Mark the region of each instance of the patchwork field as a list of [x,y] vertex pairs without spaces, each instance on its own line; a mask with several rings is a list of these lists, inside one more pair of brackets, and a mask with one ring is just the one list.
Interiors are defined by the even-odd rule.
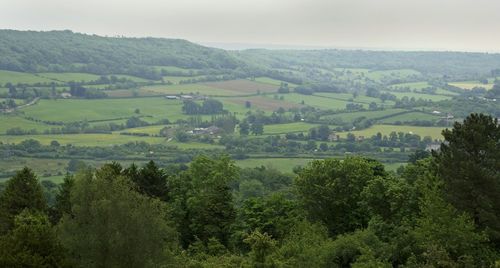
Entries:
[[[47,125],[42,123],[30,121],[19,116],[14,115],[0,114],[0,134],[5,134],[6,130],[14,128],[19,128],[26,131],[34,129],[38,131],[39,132],[43,132],[44,130],[48,130],[55,127],[56,126]],[[2,141],[2,139],[0,136],[0,141]]]
[[248,94],[256,94],[257,92],[266,93],[271,92],[275,92],[278,90],[279,86],[274,85],[265,83],[261,83],[252,81],[245,79],[241,79],[239,80],[233,80],[217,82],[209,82],[202,84],[213,88],[231,91]]
[[[367,138],[377,134],[379,131],[383,135],[389,135],[393,131],[398,132],[418,134],[422,138],[426,136],[430,136],[431,138],[436,139],[443,140],[441,133],[444,128],[440,127],[430,127],[412,126],[400,125],[402,126],[388,125],[375,125],[371,127],[363,130],[357,131],[350,132],[357,136],[363,136]],[[340,137],[345,138],[349,132],[342,132],[338,133]]]
[[[284,100],[287,101],[299,104],[303,104],[305,105],[312,106],[326,110],[330,109],[337,110],[341,109],[345,109],[347,104],[350,103],[349,101],[327,98],[319,96],[309,95],[305,95],[295,93],[283,94],[278,96],[283,96]],[[270,96],[267,97],[271,98]],[[368,105],[365,106],[368,107]]]
[[382,120],[381,123],[394,124],[392,123],[401,122],[406,122],[418,120],[435,121],[439,119],[439,116],[421,112],[410,112],[412,113],[407,113],[387,118]]
[[264,133],[276,135],[277,134],[283,134],[295,132],[308,132],[311,128],[319,126],[317,125],[319,124],[315,124],[300,122],[297,122],[293,123],[281,124],[265,125],[264,128]]
[[37,75],[41,77],[46,78],[57,81],[64,82],[71,82],[69,81],[78,82],[89,82],[99,80],[100,76],[92,74],[86,73],[38,73]]
[[395,114],[401,113],[407,111],[403,109],[385,109],[387,110],[373,111],[364,111],[360,112],[344,113],[329,115],[321,117],[321,119],[333,119],[338,118],[344,121],[344,122],[348,122],[361,117],[365,117],[368,119],[374,119],[389,116]]
[[0,85],[4,85],[7,83],[17,84],[20,83],[25,84],[46,83],[56,82],[56,81],[43,77],[38,76],[34,74],[28,73],[14,72],[12,71],[0,70]]
[[136,115],[134,110],[139,109],[141,115],[148,115],[157,120],[165,118],[171,120],[175,120],[186,117],[181,113],[182,102],[178,101],[169,101],[163,98],[158,97],[156,98],[116,99],[97,99],[91,100],[77,99],[41,100],[35,105],[23,109],[26,115],[39,119],[49,121],[71,122],[85,120],[91,121],[94,120],[119,119]]
[[224,103],[228,103],[226,102],[237,104],[243,107],[247,101],[249,101],[252,109],[258,109],[266,111],[274,111],[281,107],[286,110],[290,108],[301,107],[301,105],[297,103],[284,100],[275,99],[268,96],[252,96],[254,97],[236,98],[220,98]]
[[484,88],[488,90],[492,88],[494,84],[490,82],[487,84],[480,83],[479,81],[464,81],[462,82],[456,82],[448,83],[449,85],[457,87],[468,90],[470,90],[477,87],[480,88]]
[[[202,84],[183,84],[181,85],[160,85],[148,86],[140,88],[137,92],[139,96],[169,95],[179,95],[190,94],[194,95],[217,96],[233,96],[242,95],[242,93],[236,91],[225,89],[221,89],[209,86]],[[106,93],[111,96],[123,97],[126,96],[132,96],[133,92],[129,90],[124,90],[121,92],[114,90],[112,91],[107,91]]]
[[392,91],[390,92],[386,92],[395,95],[397,98],[402,99],[403,97],[414,98],[417,100],[420,99],[426,100],[430,100],[435,102],[445,100],[451,99],[452,98],[451,96],[437,95],[428,94],[412,92],[396,92]]

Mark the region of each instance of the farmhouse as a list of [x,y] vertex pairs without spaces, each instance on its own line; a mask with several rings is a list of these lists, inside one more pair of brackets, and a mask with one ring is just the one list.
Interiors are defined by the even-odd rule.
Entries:
[[328,140],[331,141],[338,141],[340,140],[340,136],[334,132],[333,132],[329,135]]
[[440,145],[442,144],[438,143],[434,143],[432,144],[428,144],[425,149],[425,151],[431,152],[432,151],[438,151],[440,149]]
[[220,133],[221,129],[215,126],[209,126],[211,127],[203,128],[195,128],[192,130],[187,132],[188,134],[201,135],[216,135],[214,134]]

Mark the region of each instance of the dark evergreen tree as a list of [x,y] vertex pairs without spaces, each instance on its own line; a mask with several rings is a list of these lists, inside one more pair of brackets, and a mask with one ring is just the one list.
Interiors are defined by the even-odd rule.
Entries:
[[493,241],[500,247],[500,128],[497,119],[481,114],[471,114],[462,123],[456,122],[451,130],[442,131],[446,142],[441,145],[440,151],[434,154],[438,165],[437,169],[439,174],[444,179],[446,198],[451,204],[459,210],[467,212],[482,230],[486,230]]
[[0,233],[5,233],[13,227],[15,216],[22,212],[25,209],[44,212],[47,210],[47,204],[44,196],[42,187],[38,181],[36,176],[30,168],[26,167],[17,172],[15,176],[8,181],[4,191],[0,194]]

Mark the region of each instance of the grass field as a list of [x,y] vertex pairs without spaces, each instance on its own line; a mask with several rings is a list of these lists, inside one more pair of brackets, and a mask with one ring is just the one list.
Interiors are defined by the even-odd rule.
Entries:
[[255,94],[260,91],[261,93],[268,92],[275,92],[278,90],[279,86],[264,83],[256,82],[244,79],[240,79],[238,80],[234,80],[215,82],[209,82],[202,84],[213,88],[225,90],[246,94]]
[[[443,139],[441,133],[444,128],[440,127],[430,127],[412,126],[402,125],[398,126],[392,125],[386,125],[380,124],[382,125],[375,125],[369,128],[363,130],[357,131],[350,132],[357,136],[363,136],[367,138],[377,134],[379,131],[383,135],[389,135],[393,131],[398,132],[418,134],[422,137],[429,136],[434,139]],[[349,132],[342,132],[338,133],[340,137],[345,138]]]
[[166,118],[172,121],[187,117],[181,112],[182,106],[182,102],[174,100],[167,100],[160,97],[155,98],[116,99],[96,99],[90,100],[76,99],[54,100],[40,100],[38,104],[22,109],[26,114],[35,118],[51,121],[71,122],[85,120],[96,120],[115,119],[134,116],[135,109],[139,109],[141,115],[151,115],[153,120],[157,120]]
[[[219,98],[225,103],[233,103],[244,107],[246,101],[250,101],[252,109],[258,109],[266,111],[273,111],[281,107],[286,110],[290,108],[297,107],[301,107],[301,105],[296,103],[285,100],[277,100],[268,96],[252,96],[254,97],[236,98]],[[232,111],[234,110],[229,109]]]
[[[49,129],[57,127],[55,126],[47,125],[42,123],[34,122],[23,118],[19,116],[13,115],[0,114],[0,134],[5,134],[6,130],[17,127],[21,128],[23,130],[30,130],[35,129],[39,132],[44,132],[42,131]],[[2,141],[2,137],[0,137],[0,141]]]
[[298,158],[250,158],[243,160],[236,160],[236,165],[243,168],[251,168],[263,166],[270,168],[273,168],[282,172],[288,173],[292,173],[294,166],[304,166],[308,163],[314,159]]
[[345,122],[349,122],[361,117],[365,117],[368,119],[374,119],[387,116],[394,114],[400,113],[405,111],[407,110],[401,109],[385,109],[387,110],[373,111],[364,111],[360,112],[344,113],[329,115],[321,117],[321,119],[333,119],[338,118],[344,121]]
[[364,95],[359,95],[355,98],[353,98],[353,95],[348,93],[329,93],[319,92],[321,93],[316,93],[313,95],[317,96],[321,96],[330,98],[334,99],[338,99],[351,102],[351,99],[353,103],[365,104],[369,104],[373,102],[377,103],[378,105],[382,105],[389,106],[394,104],[394,102],[392,101],[388,101],[382,102],[382,100],[378,98],[375,98]]
[[401,88],[418,89],[422,89],[427,88],[432,86],[427,82],[423,81],[425,82],[414,82],[397,84],[391,85],[390,88]]
[[[273,78],[265,77],[257,77],[253,80],[256,82],[273,85],[279,87],[283,81],[274,79]],[[288,82],[284,82],[287,83],[290,88],[296,87],[297,85],[293,83]]]
[[161,132],[159,131],[165,127],[165,125],[152,125],[154,126],[149,126],[134,128],[126,129],[118,132],[135,133],[143,133],[151,135],[157,135]]
[[318,124],[314,124],[302,122],[294,122],[296,123],[277,124],[269,125],[265,125],[264,128],[264,132],[266,135],[271,134],[275,135],[276,134],[284,134],[294,132],[307,132],[312,128],[318,126]]
[[464,81],[462,82],[456,82],[448,83],[449,85],[457,87],[468,90],[478,87],[484,88],[488,90],[492,88],[494,84],[490,82],[487,84],[480,83],[479,81]]
[[398,69],[396,70],[385,70],[371,71],[366,74],[367,77],[374,80],[379,81],[385,79],[406,78],[412,76],[416,76],[421,75],[421,73],[415,70],[409,69]]
[[[209,96],[233,96],[242,95],[242,93],[236,91],[225,89],[221,89],[209,86],[202,84],[183,84],[179,85],[158,85],[142,87],[138,91],[139,96],[164,95],[168,95],[191,94],[197,94]],[[107,91],[107,94],[111,96],[115,95],[119,91],[116,90],[112,91]],[[132,96],[132,91],[127,90],[128,96]]]
[[7,83],[17,84],[19,83],[28,84],[43,83],[47,83],[56,82],[56,81],[43,77],[38,76],[30,73],[14,72],[12,71],[0,70],[0,85],[4,85]]
[[434,101],[434,102],[451,99],[452,97],[450,96],[436,95],[420,93],[412,92],[396,92],[392,91],[390,92],[386,92],[395,95],[396,97],[400,99],[404,97],[412,98],[412,97],[416,99],[416,100],[421,99]]
[[407,122],[416,120],[420,120],[435,121],[439,119],[439,116],[421,112],[412,112],[410,113],[402,114],[387,118],[382,120],[381,123],[392,124],[399,121],[400,122]]
[[78,82],[89,82],[99,80],[100,76],[94,74],[84,73],[38,73],[39,76],[42,77],[57,81],[64,82],[71,82],[69,81]]
[[[303,100],[305,105],[311,106],[326,110],[329,109],[337,110],[346,108],[346,104],[351,103],[343,100],[332,99],[318,96],[310,95],[305,95],[294,93],[286,94],[279,95],[284,97],[284,101],[292,102],[294,103],[301,104]],[[367,106],[369,105],[364,105]]]
[[54,140],[58,141],[60,144],[65,145],[69,144],[77,146],[111,146],[125,144],[129,142],[143,141],[152,144],[163,144],[175,146],[181,149],[208,149],[225,148],[222,146],[196,142],[182,143],[174,141],[168,142],[164,137],[143,137],[117,134],[116,132],[112,134],[74,134],[52,135],[35,135],[13,136],[0,136],[2,142],[10,144],[17,144],[25,140],[30,139],[38,140],[41,144],[48,145]]

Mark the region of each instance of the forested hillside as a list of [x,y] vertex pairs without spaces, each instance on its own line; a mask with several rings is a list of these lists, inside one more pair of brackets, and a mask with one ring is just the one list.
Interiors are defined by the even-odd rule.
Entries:
[[86,72],[103,75],[117,73],[135,75],[146,78],[159,79],[161,70],[158,66],[174,66],[188,69],[215,70],[231,73],[237,71],[240,76],[251,76],[275,69],[326,68],[362,68],[383,70],[398,69],[413,69],[426,74],[445,75],[463,78],[490,75],[491,70],[500,69],[500,54],[449,52],[407,52],[385,51],[339,50],[334,49],[324,50],[263,50],[253,49],[242,51],[229,51],[201,46],[181,39],[106,37],[62,31],[38,32],[30,31],[0,30],[0,69],[27,72]]
[[75,33],[68,31],[53,31],[47,32],[0,30],[0,69],[28,72],[42,72],[46,71],[65,72],[87,72],[97,74],[106,74],[117,73],[137,75],[142,77],[155,78],[151,73],[155,70],[154,66],[175,66],[184,68],[203,69],[234,69],[245,65],[224,50],[204,47],[184,40],[157,38],[135,38],[105,37]]

